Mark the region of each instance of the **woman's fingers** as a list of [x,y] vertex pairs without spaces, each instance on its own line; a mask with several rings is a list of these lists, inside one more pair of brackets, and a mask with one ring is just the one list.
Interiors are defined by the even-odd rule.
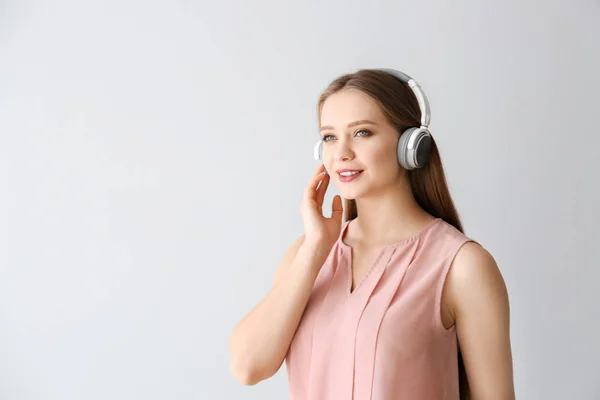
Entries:
[[341,196],[337,195],[333,197],[332,203],[332,207],[331,218],[337,221],[341,224],[343,219],[343,208]]
[[322,164],[320,164],[311,179],[307,185],[305,189],[305,198],[315,200],[316,202],[317,195],[317,191],[319,187],[319,184],[322,180],[324,176],[322,172],[324,168]]
[[323,205],[324,197],[326,193],[330,180],[330,179],[329,175],[327,175],[323,174],[321,179],[320,184],[317,190],[316,196],[316,200],[318,205],[321,206]]

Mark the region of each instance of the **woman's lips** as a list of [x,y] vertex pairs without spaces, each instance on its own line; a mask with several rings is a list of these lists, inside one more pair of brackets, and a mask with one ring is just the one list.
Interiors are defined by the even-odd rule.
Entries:
[[340,174],[338,174],[341,182],[349,182],[353,181],[357,179],[361,176],[363,171],[357,171],[359,172],[348,176],[344,176]]

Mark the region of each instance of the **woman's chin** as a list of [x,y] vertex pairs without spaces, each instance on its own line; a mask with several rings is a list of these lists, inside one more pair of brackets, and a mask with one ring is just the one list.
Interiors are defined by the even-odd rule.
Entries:
[[361,195],[364,195],[363,190],[349,190],[347,189],[339,192],[343,199],[350,200],[356,200],[356,199],[361,197]]

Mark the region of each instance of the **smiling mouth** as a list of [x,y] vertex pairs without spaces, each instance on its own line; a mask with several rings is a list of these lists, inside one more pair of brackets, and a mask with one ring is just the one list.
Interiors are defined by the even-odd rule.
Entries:
[[341,182],[349,182],[354,180],[361,176],[361,175],[363,171],[362,170],[360,171],[356,171],[348,172],[338,173],[339,178]]

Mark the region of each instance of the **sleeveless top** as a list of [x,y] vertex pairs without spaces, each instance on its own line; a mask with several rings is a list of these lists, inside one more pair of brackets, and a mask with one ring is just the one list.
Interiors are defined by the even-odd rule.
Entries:
[[439,217],[430,222],[416,235],[394,244],[383,246],[363,278],[352,292],[352,248],[343,242],[344,233],[350,221],[344,223],[339,236],[317,276],[307,304],[286,356],[290,400],[381,400],[414,399],[459,400],[458,350],[455,326],[445,329],[441,319],[441,294],[446,275],[457,252],[464,243],[472,240]]

